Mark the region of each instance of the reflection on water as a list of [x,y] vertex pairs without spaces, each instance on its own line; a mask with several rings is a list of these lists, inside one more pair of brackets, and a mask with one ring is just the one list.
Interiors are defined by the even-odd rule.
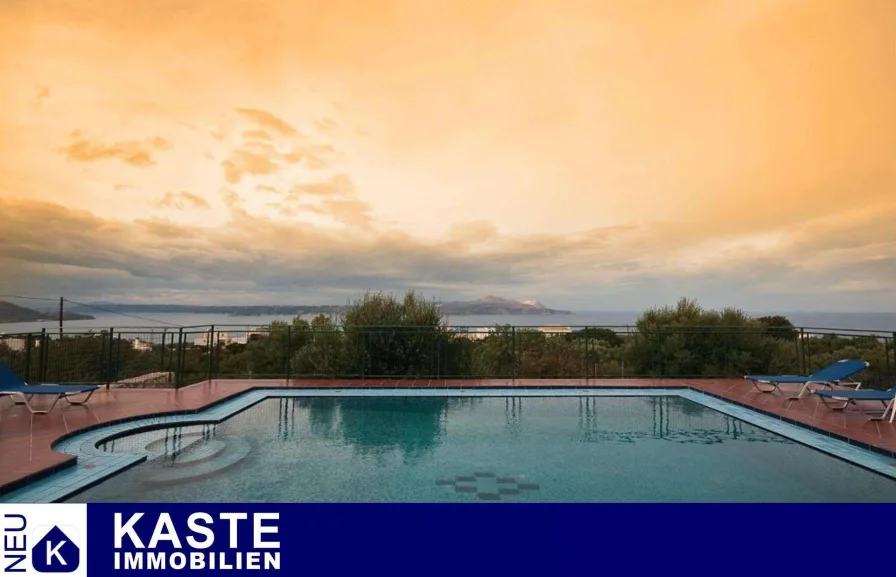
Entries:
[[397,449],[407,458],[413,458],[429,452],[439,441],[448,407],[448,399],[428,398],[357,398],[303,398],[279,399],[278,430],[282,432],[282,440],[294,439],[297,408],[303,409],[309,425],[310,433],[318,438],[338,440],[352,446],[361,453],[378,453]]
[[505,409],[504,411],[507,430],[513,438],[518,438],[521,432],[522,415],[524,397],[507,397],[504,399]]
[[[431,451],[439,444],[454,412],[469,412],[470,408],[482,402],[482,398],[356,398],[285,398],[265,403],[262,411],[254,411],[253,418],[262,421],[277,418],[277,437],[284,442],[295,438],[295,423],[300,414],[307,420],[311,434],[322,439],[338,440],[353,447],[361,454],[374,454],[397,450],[409,459],[418,458]],[[734,441],[776,443],[792,443],[788,439],[752,426],[745,427],[744,422],[680,397],[646,397],[638,399],[637,410],[622,412],[605,397],[577,397],[580,442],[605,442],[628,443],[649,439],[681,443],[715,444]],[[545,398],[519,397],[506,397],[500,400],[504,406],[505,429],[511,437],[518,437],[525,428],[524,413],[527,404],[545,405]],[[276,408],[276,416],[269,413]]]
[[74,498],[78,501],[247,501],[381,502],[485,500],[560,501],[817,501],[896,500],[895,482],[687,400],[676,397],[516,397],[480,398],[379,397],[331,398],[283,398],[266,400],[217,425],[197,425],[150,431],[107,442],[104,451],[148,454],[150,460]]
[[[602,442],[633,443],[641,440],[654,439],[678,443],[699,444],[716,444],[735,441],[792,444],[788,438],[748,425],[740,420],[679,397],[647,397],[642,400],[650,407],[650,419],[641,430],[617,426],[620,416],[618,411],[608,410],[599,397],[579,397],[579,416],[580,440],[584,442]],[[626,419],[630,424],[637,421]]]
[[[353,447],[360,455],[398,451],[407,459],[419,458],[433,451],[441,442],[453,416],[469,414],[484,398],[377,397],[325,398],[282,398],[265,401],[239,414],[222,424],[230,433],[274,430],[277,442],[293,442],[307,435]],[[578,441],[583,442],[632,443],[649,439],[680,443],[716,444],[730,442],[792,443],[787,438],[747,425],[739,420],[678,397],[644,397],[624,404],[625,411],[605,397],[580,397],[564,401],[578,404]],[[173,462],[183,450],[184,431],[196,431],[197,427],[176,427],[152,433],[145,433],[107,442],[101,448],[107,451],[132,452],[145,446],[148,438],[154,441],[156,449]],[[513,438],[518,438],[526,428],[525,417],[527,404],[534,403],[542,408],[552,399],[524,397],[505,397],[491,401],[502,403],[505,431]],[[198,428],[205,440],[217,436],[219,425],[204,425]]]
[[[277,425],[278,435],[283,441],[295,438],[296,409],[302,409],[303,417],[307,419],[311,434],[322,439],[338,440],[352,446],[361,453],[380,453],[384,451],[398,450],[407,458],[415,458],[429,452],[439,443],[451,411],[467,411],[483,400],[472,398],[382,397],[373,398],[365,397],[340,398],[320,397],[316,398],[287,398],[277,399]],[[262,420],[271,419],[268,406],[261,412],[256,412],[255,418]]]

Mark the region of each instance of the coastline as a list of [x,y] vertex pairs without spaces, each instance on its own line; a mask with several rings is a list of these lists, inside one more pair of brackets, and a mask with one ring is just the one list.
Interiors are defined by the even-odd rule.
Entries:
[[[220,314],[158,314],[144,315],[147,321],[116,314],[98,313],[93,320],[64,321],[64,332],[82,332],[108,330],[143,333],[163,332],[192,327],[202,330],[214,325],[221,328],[230,327],[236,331],[267,324],[273,321],[291,322],[296,315],[273,315],[231,316]],[[600,327],[624,329],[635,325],[641,313],[637,311],[571,311],[571,314],[494,314],[490,315],[448,314],[442,317],[450,327],[491,327],[497,325],[506,325],[532,327],[561,324],[568,327]],[[796,313],[780,312],[797,327],[809,329],[849,330],[880,333],[892,336],[896,329],[896,312],[866,313]],[[0,334],[12,335],[26,333],[54,332],[58,331],[56,322],[51,320],[27,323],[0,323]],[[309,321],[319,313],[299,315]],[[763,316],[771,313],[748,313],[755,316]]]

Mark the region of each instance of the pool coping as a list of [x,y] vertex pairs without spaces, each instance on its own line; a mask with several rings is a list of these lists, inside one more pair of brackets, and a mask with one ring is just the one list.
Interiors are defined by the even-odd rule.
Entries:
[[133,434],[176,426],[191,426],[220,423],[268,399],[277,398],[340,397],[418,397],[443,398],[474,397],[674,397],[683,398],[867,470],[896,480],[896,463],[892,453],[752,407],[725,397],[688,386],[664,387],[481,387],[432,389],[384,388],[311,388],[291,389],[258,387],[220,399],[200,409],[139,416],[102,423],[62,436],[52,444],[53,450],[76,457],[73,464],[0,496],[0,503],[35,503],[58,502],[78,494],[148,459],[148,453],[109,453],[98,448],[102,443]]

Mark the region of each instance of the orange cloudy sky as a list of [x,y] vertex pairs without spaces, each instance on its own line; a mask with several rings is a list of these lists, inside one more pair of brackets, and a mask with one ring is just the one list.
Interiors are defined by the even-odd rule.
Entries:
[[491,293],[569,308],[630,310],[694,296],[709,306],[734,305],[754,310],[896,310],[896,3],[892,0],[456,0],[193,0],[2,0],[0,15],[0,292],[102,301],[341,303],[363,289],[416,289],[441,298],[472,298]]

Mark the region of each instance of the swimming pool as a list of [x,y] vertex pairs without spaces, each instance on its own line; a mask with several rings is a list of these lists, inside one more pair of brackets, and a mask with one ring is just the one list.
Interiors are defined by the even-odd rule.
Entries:
[[[116,467],[135,465],[70,498],[69,502],[123,501],[210,502],[760,502],[896,501],[896,481],[886,473],[893,468],[886,458],[696,393],[614,391],[523,394],[506,392],[422,395],[414,391],[370,396],[296,394],[291,397],[270,397],[257,391],[195,424],[196,416],[158,418],[151,427],[169,423],[173,426],[129,434],[127,424],[111,432],[94,431],[62,443],[62,451],[97,446],[84,463],[114,462]],[[56,479],[46,491],[72,491],[80,483]],[[874,472],[827,453],[845,455],[884,472]]]

